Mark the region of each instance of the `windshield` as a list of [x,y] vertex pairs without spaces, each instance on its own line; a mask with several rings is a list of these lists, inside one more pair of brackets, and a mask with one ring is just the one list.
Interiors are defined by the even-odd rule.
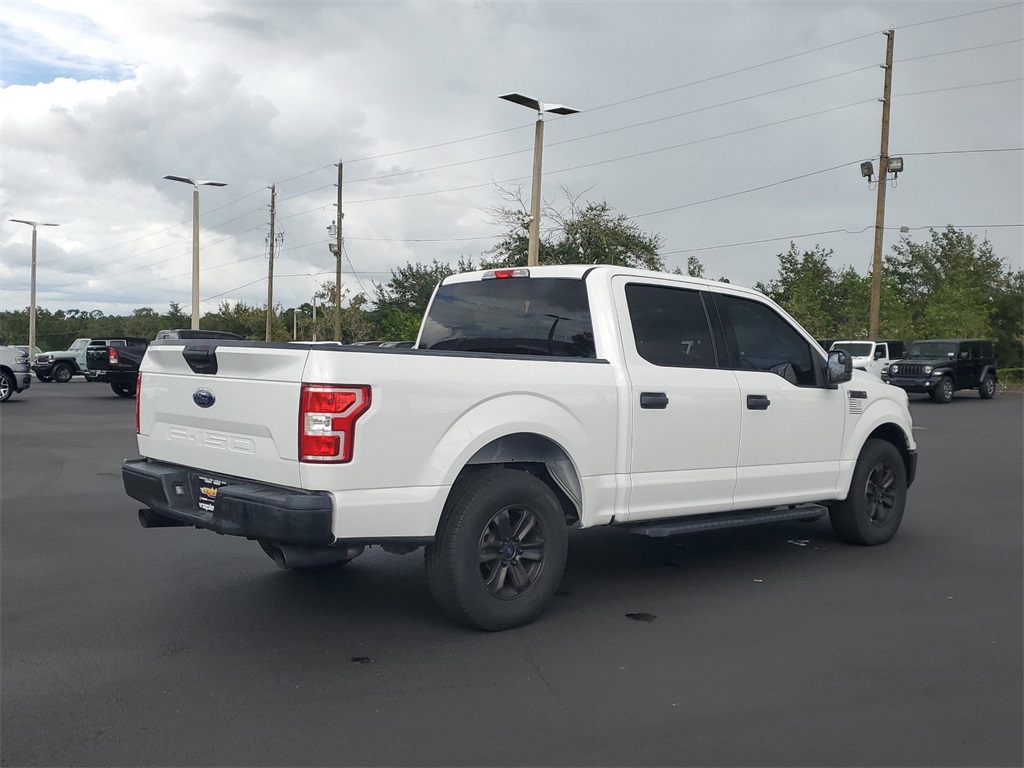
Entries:
[[76,339],[68,349],[68,351],[83,349],[87,347],[89,343],[90,339]]
[[951,358],[955,356],[956,350],[956,344],[952,342],[925,341],[927,342],[915,342],[911,347],[907,355],[907,359]]
[[585,283],[578,279],[548,278],[540,279],[527,277],[482,280],[440,286],[424,323],[419,345],[420,349],[453,350],[518,355],[560,356],[594,358],[595,350],[589,304]]
[[857,357],[867,357],[872,355],[874,345],[870,342],[838,342],[832,345],[831,351],[840,350],[845,351],[852,356]]

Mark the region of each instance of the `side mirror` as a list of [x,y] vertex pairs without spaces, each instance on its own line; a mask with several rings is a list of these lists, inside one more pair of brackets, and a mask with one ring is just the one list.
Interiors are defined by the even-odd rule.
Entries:
[[826,385],[833,387],[841,383],[852,380],[852,358],[845,350],[836,350],[829,353],[826,368]]
[[880,359],[885,356],[886,350],[882,347],[877,347],[874,353],[874,359],[876,360]]

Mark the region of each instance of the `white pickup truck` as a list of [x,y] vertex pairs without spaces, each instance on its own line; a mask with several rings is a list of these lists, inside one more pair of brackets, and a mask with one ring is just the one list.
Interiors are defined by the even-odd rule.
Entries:
[[482,629],[501,630],[530,622],[551,602],[565,567],[568,527],[622,526],[634,533],[657,536],[827,515],[841,540],[868,545],[889,541],[900,524],[917,457],[906,393],[852,367],[845,351],[827,355],[795,321],[763,295],[734,285],[608,266],[555,266],[467,273],[447,278],[436,288],[414,349],[210,340],[170,340],[151,343],[142,366],[137,404],[138,458],[123,462],[126,493],[146,505],[138,514],[144,527],[192,526],[253,539],[285,569],[346,563],[374,544],[400,554],[425,546],[427,579],[434,598],[450,618]]

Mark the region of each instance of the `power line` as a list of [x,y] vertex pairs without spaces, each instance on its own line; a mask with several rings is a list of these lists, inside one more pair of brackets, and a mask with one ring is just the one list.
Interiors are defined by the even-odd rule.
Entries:
[[659,256],[689,253],[767,243],[779,241],[801,239],[807,237],[841,233],[850,234],[860,234],[875,227],[869,225],[859,230],[836,229],[792,235],[730,243],[660,252]]
[[706,199],[660,209],[644,213],[626,216],[630,219],[636,219],[691,207],[734,197],[762,190],[844,168],[859,162],[859,160],[844,163],[834,166],[751,188]]
[[936,19],[932,19],[896,27],[898,29],[905,29],[967,17],[1006,9],[1015,7],[1020,8],[1024,3],[1016,2],[1003,5],[949,16]]
[[895,60],[895,63],[902,63],[944,56],[990,48],[1022,42],[1024,38],[1019,38],[1012,40],[1004,41],[983,45],[960,49],[935,53]]
[[920,95],[966,89],[1011,83],[1021,82],[1024,78],[1019,77],[1004,80],[981,83],[971,84],[913,92],[898,94],[894,94],[894,97],[900,97]]
[[[662,122],[748,101],[755,99],[865,71],[876,69],[878,65],[873,64],[860,68],[770,90],[672,115],[657,118],[569,139],[548,143],[548,147],[563,145]],[[347,181],[346,185],[436,171],[534,151],[531,147],[523,149],[431,167],[397,172]]]

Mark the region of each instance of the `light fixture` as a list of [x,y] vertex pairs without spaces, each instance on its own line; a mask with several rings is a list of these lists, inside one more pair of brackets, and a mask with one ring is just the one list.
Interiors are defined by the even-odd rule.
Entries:
[[571,115],[579,112],[579,110],[559,104],[547,104],[536,99],[517,93],[511,93],[498,97],[504,100],[527,107],[537,112],[535,135],[531,197],[531,206],[529,223],[527,227],[529,231],[527,266],[537,266],[539,258],[539,236],[542,156],[543,148],[543,113],[547,112],[562,115]]

